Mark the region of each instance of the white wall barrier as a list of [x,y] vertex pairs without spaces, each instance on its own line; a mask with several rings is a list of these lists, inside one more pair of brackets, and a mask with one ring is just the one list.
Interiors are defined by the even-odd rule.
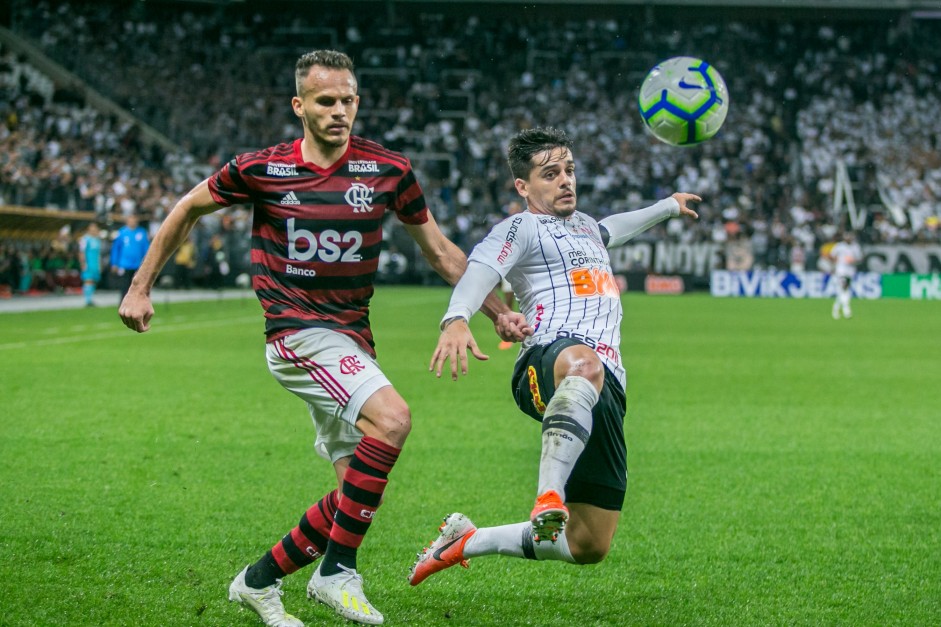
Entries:
[[[616,273],[639,271],[660,275],[671,275],[675,274],[706,278],[710,276],[710,272],[722,265],[724,245],[711,242],[687,243],[633,241],[628,244],[609,251],[612,267]],[[863,245],[863,256],[858,269],[864,271],[884,274],[897,273],[924,274],[941,274],[941,245]]]

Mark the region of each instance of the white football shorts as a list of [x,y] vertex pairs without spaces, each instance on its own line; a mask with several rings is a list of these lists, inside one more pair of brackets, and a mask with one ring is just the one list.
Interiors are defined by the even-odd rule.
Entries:
[[367,353],[350,337],[328,329],[310,328],[266,344],[266,353],[269,370],[284,388],[306,401],[316,430],[315,451],[332,463],[341,458],[352,455],[363,434],[355,425],[363,406],[369,397],[378,390],[391,384],[381,370],[376,360]]

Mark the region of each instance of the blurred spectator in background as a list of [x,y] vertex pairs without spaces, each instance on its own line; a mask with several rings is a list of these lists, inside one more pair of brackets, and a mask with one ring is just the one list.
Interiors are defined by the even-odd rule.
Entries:
[[98,225],[94,222],[89,225],[86,234],[79,239],[79,256],[81,273],[82,287],[86,307],[94,306],[93,297],[98,283],[101,277],[101,254],[102,244]]
[[30,277],[30,282],[25,284],[24,292],[30,290],[53,291],[56,289],[50,273],[46,270],[51,264],[51,260],[53,253],[51,245],[47,243],[34,246],[31,254],[28,260],[28,273]]
[[20,290],[21,277],[23,269],[20,253],[12,243],[0,243],[0,297],[7,297]]
[[379,258],[379,263],[377,271],[377,282],[386,283],[401,283],[408,269],[408,261],[394,243],[382,242],[383,249],[380,253]]
[[740,231],[736,230],[729,238],[726,244],[726,269],[732,271],[748,271],[752,269],[754,264],[754,255],[752,251],[752,243],[746,235]]
[[790,272],[796,274],[802,274],[806,269],[807,253],[803,245],[792,238],[789,242],[789,258]]
[[218,233],[212,235],[209,244],[207,264],[208,275],[207,276],[207,287],[214,289],[222,289],[230,272],[230,266],[228,260],[228,255],[223,236]]
[[175,266],[174,271],[175,286],[182,289],[191,289],[193,272],[197,265],[196,252],[196,247],[191,234],[181,245],[174,257]]
[[127,294],[134,273],[139,267],[149,247],[149,242],[147,231],[139,225],[139,219],[134,215],[129,215],[125,225],[120,228],[112,245],[110,259],[112,273],[117,276],[117,286],[120,292],[120,300]]

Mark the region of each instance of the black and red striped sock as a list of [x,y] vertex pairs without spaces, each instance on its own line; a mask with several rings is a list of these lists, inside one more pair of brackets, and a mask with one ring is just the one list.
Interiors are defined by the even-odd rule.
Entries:
[[340,572],[339,565],[352,569],[356,569],[356,553],[366,534],[379,505],[388,480],[388,476],[401,450],[365,435],[357,446],[343,479],[342,492],[323,562],[320,568],[321,575],[328,576]]
[[335,490],[326,495],[302,516],[298,525],[251,567],[246,574],[246,585],[256,589],[261,589],[273,584],[279,579],[300,569],[316,560],[325,551],[337,508],[338,494]]

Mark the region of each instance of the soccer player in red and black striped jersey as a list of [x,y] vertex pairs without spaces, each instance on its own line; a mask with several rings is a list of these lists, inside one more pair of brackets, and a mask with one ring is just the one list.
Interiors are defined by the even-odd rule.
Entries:
[[[416,242],[432,268],[453,286],[467,267],[465,255],[441,233],[427,207],[408,158],[350,133],[360,104],[352,61],[342,52],[320,50],[303,55],[296,64],[296,93],[291,106],[303,125],[303,139],[238,156],[183,197],[164,221],[118,312],[126,326],[141,333],[147,330],[154,312],[149,294],[158,273],[201,216],[238,202],[254,205],[251,254],[253,286],[265,312],[268,367],[280,384],[307,402],[317,432],[316,451],[334,464],[339,487],[325,495],[302,516],[299,523],[256,562],[242,570],[230,586],[229,598],[253,608],[268,626],[295,627],[303,623],[286,612],[280,598],[281,579],[323,556],[309,583],[307,595],[326,604],[347,619],[366,624],[381,624],[384,618],[365,597],[356,561],[357,550],[370,526],[411,425],[410,410],[378,366],[369,321],[369,305],[381,247],[383,214],[393,212]],[[481,308],[494,320],[498,336],[518,341],[531,332],[522,314],[511,312],[494,293]]]

